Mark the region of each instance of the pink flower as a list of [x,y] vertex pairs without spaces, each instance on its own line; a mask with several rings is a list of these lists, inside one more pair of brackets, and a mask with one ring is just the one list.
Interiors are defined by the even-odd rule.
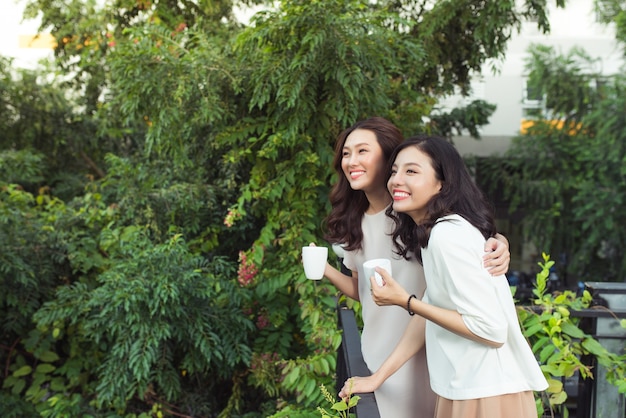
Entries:
[[224,225],[225,225],[229,228],[233,226],[235,221],[241,219],[242,215],[238,211],[234,209],[230,209],[227,214],[224,220]]
[[246,253],[240,250],[239,254],[239,258],[238,281],[242,287],[248,286],[252,282],[255,277],[257,273],[257,268],[251,260],[248,260]]
[[269,326],[270,324],[269,319],[267,315],[268,314],[264,312],[258,315],[256,324],[257,328],[261,330]]

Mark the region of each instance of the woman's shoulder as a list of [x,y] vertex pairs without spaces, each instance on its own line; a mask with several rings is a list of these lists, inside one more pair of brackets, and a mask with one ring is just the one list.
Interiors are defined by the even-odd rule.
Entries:
[[480,232],[468,221],[460,215],[456,214],[451,214],[442,217],[437,220],[430,233],[430,243],[434,240],[441,241],[456,241],[463,240],[477,234],[480,235]]
[[433,231],[436,229],[440,230],[451,229],[456,229],[467,226],[467,225],[471,225],[465,218],[460,215],[456,214],[451,214],[440,217],[436,220],[433,227]]

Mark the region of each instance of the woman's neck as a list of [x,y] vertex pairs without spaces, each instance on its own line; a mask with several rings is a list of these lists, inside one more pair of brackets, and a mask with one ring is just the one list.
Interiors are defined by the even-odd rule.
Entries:
[[392,200],[390,195],[386,189],[384,189],[380,192],[374,193],[366,193],[367,198],[369,203],[369,207],[366,211],[367,214],[375,214],[380,212],[387,208],[387,207],[391,202]]

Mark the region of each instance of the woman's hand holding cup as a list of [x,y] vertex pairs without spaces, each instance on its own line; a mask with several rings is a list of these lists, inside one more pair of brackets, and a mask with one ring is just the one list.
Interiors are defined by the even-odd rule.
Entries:
[[378,286],[374,277],[375,276],[370,277],[370,283],[372,291],[372,298],[377,305],[384,306],[394,305],[403,306],[405,305],[409,295],[407,291],[399,284],[394,279],[384,268],[376,267],[375,271],[383,277],[383,286]]
[[319,280],[324,277],[328,256],[328,247],[318,247],[311,243],[309,246],[302,247],[302,260],[306,278],[312,280]]

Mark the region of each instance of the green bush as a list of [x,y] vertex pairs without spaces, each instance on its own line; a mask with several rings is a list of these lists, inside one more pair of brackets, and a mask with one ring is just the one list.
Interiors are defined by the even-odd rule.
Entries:
[[[599,366],[606,368],[609,382],[617,387],[620,393],[626,393],[626,353],[610,353],[592,336],[584,332],[580,327],[580,317],[572,316],[571,311],[589,308],[592,301],[592,295],[586,290],[578,297],[575,292],[567,290],[552,294],[547,291],[547,280],[554,262],[544,252],[543,261],[539,263],[541,269],[536,276],[536,283],[532,293],[536,296],[531,307],[518,306],[518,315],[524,334],[528,339],[550,386],[546,391],[547,399],[537,399],[539,417],[546,411],[558,411],[564,418],[569,415],[565,402],[568,396],[562,382],[578,373],[582,379],[594,379],[594,371],[585,358],[594,357]],[[626,320],[622,320],[621,324],[626,329]]]

